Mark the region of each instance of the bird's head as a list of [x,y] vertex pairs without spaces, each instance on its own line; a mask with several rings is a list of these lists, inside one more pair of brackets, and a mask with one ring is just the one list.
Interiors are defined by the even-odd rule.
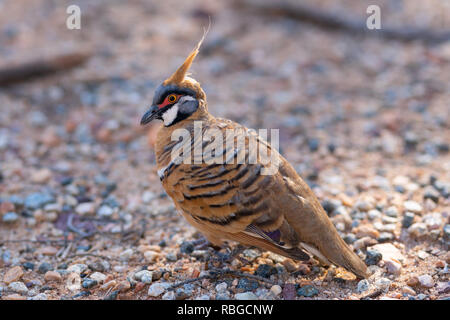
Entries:
[[170,126],[183,120],[191,116],[198,110],[202,108],[206,110],[206,96],[199,83],[188,75],[188,71],[197,54],[206,34],[206,32],[193,51],[189,55],[181,66],[167,79],[156,89],[151,107],[143,116],[140,123],[144,125],[155,119],[163,120],[165,126]]

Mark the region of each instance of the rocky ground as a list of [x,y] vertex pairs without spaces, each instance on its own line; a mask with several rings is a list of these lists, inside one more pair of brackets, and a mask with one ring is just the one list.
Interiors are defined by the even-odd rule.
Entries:
[[[0,299],[403,299],[433,300],[449,298],[450,188],[450,42],[426,46],[420,42],[402,42],[326,30],[281,17],[269,17],[242,10],[228,2],[196,1],[48,1],[22,1],[4,0],[0,2],[0,68],[33,58],[87,48],[94,53],[88,62],[77,69],[0,90]],[[150,103],[155,87],[175,70],[200,37],[210,15],[213,25],[192,71],[208,95],[210,113],[237,121],[253,128],[279,128],[281,152],[315,191],[345,241],[365,260],[373,274],[369,279],[360,281],[340,268],[323,269],[316,262],[300,263],[251,248],[230,261],[221,262],[212,250],[195,250],[191,242],[201,236],[178,215],[156,176],[153,148],[155,127],[139,128],[139,119]],[[419,23],[430,28],[449,28],[450,9],[442,6],[418,8],[424,2],[411,0],[399,7],[389,5],[385,23]],[[82,30],[65,29],[66,6],[75,2],[82,8]],[[231,273],[209,273],[216,268],[231,269]]]

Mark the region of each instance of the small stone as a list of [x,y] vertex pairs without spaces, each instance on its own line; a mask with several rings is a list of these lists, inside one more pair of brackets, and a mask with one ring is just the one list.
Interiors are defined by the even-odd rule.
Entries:
[[414,238],[420,238],[426,235],[427,233],[427,226],[423,223],[415,223],[409,227],[408,230],[409,235]]
[[358,227],[353,229],[352,231],[356,236],[357,238],[368,237],[366,236],[376,239],[379,237],[379,232],[369,225],[362,225]]
[[97,214],[99,217],[103,217],[108,218],[106,217],[111,217],[114,212],[114,210],[110,207],[106,205],[103,205],[98,209]]
[[226,282],[221,282],[223,283],[218,283],[220,284],[216,285],[215,290],[218,292],[222,292],[226,290],[228,286]]
[[110,270],[111,268],[110,263],[104,260],[98,260],[88,265],[89,269],[93,270],[91,271],[105,272]]
[[417,276],[412,276],[406,281],[408,282],[406,282],[408,286],[413,287],[417,286],[419,284],[419,280]]
[[376,280],[374,284],[376,288],[380,290],[387,291],[389,288],[391,284],[391,281],[389,279],[385,278],[378,278],[380,279]]
[[19,280],[23,275],[24,273],[21,267],[19,266],[15,266],[7,271],[4,276],[3,279],[3,280],[6,284],[10,284],[11,282],[15,282]]
[[31,300],[48,300],[48,298],[46,294],[44,293],[40,293],[28,299]]
[[105,281],[106,277],[107,276],[102,273],[98,272],[95,272],[90,275],[90,277],[91,279],[97,281],[99,283],[103,283]]
[[8,285],[9,290],[10,290],[17,293],[22,294],[26,294],[28,293],[28,289],[26,286],[23,282],[17,281],[18,282],[13,282]]
[[381,212],[379,210],[373,209],[371,210],[369,210],[367,214],[369,219],[372,220],[373,220],[377,219],[381,217]]
[[417,295],[416,294],[416,293],[411,287],[407,286],[403,286],[402,291],[402,293],[413,296]]
[[358,250],[361,249],[365,248],[365,247],[373,245],[377,243],[377,240],[374,239],[369,237],[364,237],[360,239],[359,239],[353,243],[353,247]]
[[8,212],[4,214],[2,218],[2,222],[6,223],[11,224],[15,223],[19,218],[19,216],[14,212]]
[[195,299],[197,300],[209,300],[211,299],[209,295],[207,294],[200,296]]
[[260,277],[270,278],[271,275],[276,274],[277,274],[277,270],[274,267],[267,264],[260,264],[255,272],[255,275],[262,276]]
[[81,278],[78,273],[73,272],[68,275],[66,283],[66,288],[71,291],[77,291],[81,289]]
[[242,254],[243,254],[244,258],[250,261],[251,262],[257,258],[261,256],[261,254],[259,250],[253,249],[248,249],[244,250]]
[[299,296],[312,297],[318,294],[319,293],[317,289],[314,286],[310,285],[306,285],[304,286],[303,286],[297,290],[297,293]]
[[235,295],[235,299],[238,300],[258,300],[258,297],[252,292],[246,292],[242,293],[238,293]]
[[176,296],[175,298],[175,293],[172,291],[168,291],[170,292],[166,292],[162,297],[163,300],[175,300]]
[[402,267],[400,262],[392,259],[393,260],[386,260],[385,262],[385,266],[388,272],[388,273],[393,274],[397,276],[401,274],[401,269]]
[[195,249],[193,244],[191,242],[185,241],[180,245],[180,251],[183,253],[187,254],[191,254],[194,250]]
[[403,216],[402,225],[403,228],[409,228],[413,223],[415,216],[416,215],[412,212],[405,212]]
[[450,224],[446,224],[443,229],[443,236],[444,240],[449,241],[450,239]]
[[136,280],[146,284],[148,284],[152,282],[153,274],[153,272],[147,270],[143,270],[134,274],[134,277]]
[[430,199],[434,202],[437,203],[439,202],[439,198],[440,194],[436,189],[430,186],[429,186],[425,188],[424,193],[424,199]]
[[50,246],[44,246],[46,247],[42,247],[37,250],[36,249],[36,254],[39,254],[47,256],[54,256],[58,251],[58,249],[54,247]]
[[294,300],[296,296],[296,292],[295,285],[291,283],[286,283],[283,288],[282,295],[285,300]]
[[377,265],[380,260],[381,262],[382,256],[383,255],[379,252],[375,250],[367,250],[366,254],[365,263],[368,265]]
[[426,274],[423,275],[419,276],[418,275],[418,280],[421,286],[426,288],[430,288],[434,286],[434,282],[432,277],[430,275]]
[[33,193],[25,198],[25,207],[29,209],[34,210],[41,208],[47,204],[49,203],[53,203],[55,201],[54,197],[49,194],[41,193]]
[[160,253],[155,251],[149,250],[147,252],[146,250],[143,254],[146,261],[151,263],[156,261],[160,256]]
[[53,281],[57,281],[58,282],[62,280],[62,278],[61,274],[55,271],[47,271],[44,276],[44,280],[47,282]]
[[68,272],[72,272],[75,273],[80,274],[87,270],[88,269],[87,265],[83,264],[76,264],[69,266],[67,269]]
[[90,202],[84,202],[80,204],[75,208],[75,212],[81,216],[90,215],[94,214],[95,210],[95,206],[94,203]]
[[120,282],[119,282],[117,286],[117,290],[118,290],[123,293],[124,292],[128,291],[131,287],[131,285],[129,281],[122,281]]
[[35,264],[30,262],[24,262],[22,266],[26,269],[24,270],[34,270]]
[[398,211],[396,207],[394,206],[390,206],[392,207],[387,208],[385,212],[387,216],[395,218],[398,216]]
[[148,294],[148,295],[152,297],[156,297],[162,294],[166,291],[166,285],[163,284],[159,282],[155,283],[154,283],[149,287]]
[[48,169],[46,168],[35,171],[31,175],[31,181],[34,183],[43,184],[48,182],[52,176],[52,172]]
[[404,257],[400,250],[390,243],[385,243],[381,244],[378,244],[373,246],[367,249],[378,251],[382,256],[382,260],[384,261],[391,260],[404,261]]
[[82,287],[86,289],[89,289],[97,285],[98,283],[97,281],[89,278],[85,278],[87,279],[84,279],[82,283]]
[[27,300],[27,298],[21,295],[17,294],[10,294],[12,295],[8,295],[4,297],[1,298],[4,300]]
[[421,205],[418,203],[414,201],[408,200],[410,201],[405,201],[403,204],[405,210],[408,211],[418,214],[422,212],[423,209]]
[[48,271],[53,270],[53,266],[50,263],[44,262],[40,264],[38,268],[38,272],[42,274],[44,274]]
[[133,254],[133,250],[130,248],[125,250],[119,255],[119,259],[123,261],[129,261]]
[[392,233],[388,232],[381,232],[377,240],[378,240],[379,243],[391,242],[392,241],[396,238],[395,237]]
[[369,290],[370,288],[370,284],[368,280],[366,279],[362,279],[364,280],[359,281],[357,285],[357,292],[361,293]]
[[270,290],[271,293],[275,296],[279,296],[281,294],[282,290],[281,286],[277,285],[273,285]]
[[239,280],[237,287],[237,289],[241,289],[244,291],[249,291],[256,290],[259,286],[258,282],[255,280],[251,280],[243,278]]

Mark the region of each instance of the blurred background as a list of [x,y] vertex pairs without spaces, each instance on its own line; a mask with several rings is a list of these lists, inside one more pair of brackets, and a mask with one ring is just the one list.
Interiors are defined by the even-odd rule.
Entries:
[[[200,38],[211,19],[211,28],[191,71],[206,92],[210,112],[215,116],[228,118],[252,128],[280,128],[280,150],[314,190],[332,216],[335,208],[345,207],[351,220],[333,219],[342,235],[360,239],[355,230],[361,223],[374,223],[365,215],[371,208],[381,211],[394,205],[401,213],[407,200],[420,205],[421,214],[439,212],[437,227],[425,226],[426,242],[414,240],[401,224],[401,214],[391,230],[377,228],[376,242],[399,241],[409,248],[419,244],[440,248],[448,244],[450,160],[450,0],[387,0],[365,1],[348,0],[256,1],[246,0],[224,1],[66,0],[0,1],[0,267],[7,268],[37,259],[48,261],[54,267],[72,254],[102,250],[104,255],[149,262],[168,263],[162,258],[125,251],[143,244],[159,245],[164,241],[170,245],[158,254],[163,256],[178,251],[179,244],[198,235],[175,212],[156,175],[153,146],[157,124],[142,129],[138,121],[150,104],[155,88],[179,66]],[[381,8],[381,30],[366,30],[367,7],[374,4]],[[66,8],[73,3],[81,8],[81,30],[68,30]],[[37,244],[14,240],[35,239]],[[378,239],[380,231],[386,233],[383,241]],[[63,287],[53,294],[67,294]],[[413,222],[424,222],[419,214]],[[75,243],[69,250],[67,240]]]

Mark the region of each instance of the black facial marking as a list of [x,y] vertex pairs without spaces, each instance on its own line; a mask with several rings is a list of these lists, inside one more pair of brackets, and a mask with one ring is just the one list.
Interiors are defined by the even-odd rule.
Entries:
[[162,85],[158,86],[156,90],[154,95],[153,102],[151,102],[155,105],[158,105],[162,103],[167,95],[174,93],[175,94],[189,95],[190,96],[195,97],[196,95],[194,91],[186,88],[181,88],[175,85],[169,85],[165,86],[161,84]]

